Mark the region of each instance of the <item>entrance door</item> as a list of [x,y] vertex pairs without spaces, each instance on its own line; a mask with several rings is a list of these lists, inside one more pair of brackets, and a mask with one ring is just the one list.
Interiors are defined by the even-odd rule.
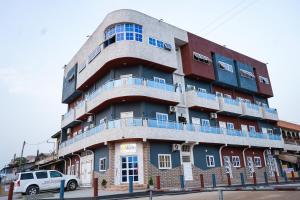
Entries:
[[232,168],[230,158],[230,156],[226,156],[222,157],[224,158],[224,163],[225,173],[230,175],[231,179],[232,177]]
[[184,179],[187,181],[193,180],[192,166],[191,159],[191,146],[189,145],[182,145],[181,148],[181,158],[183,166],[184,175]]
[[253,177],[254,170],[254,166],[252,157],[247,157],[247,161],[248,175],[249,177]]
[[269,150],[267,150],[266,160],[268,171],[269,176],[274,177],[275,175],[274,171],[275,172],[276,171],[278,173],[277,163],[276,160],[271,153],[271,151]]
[[81,162],[80,166],[81,170],[80,175],[81,182],[83,186],[91,186],[92,180],[92,170],[93,162],[92,155],[88,155],[81,158]]
[[219,121],[219,126],[221,130],[222,133],[225,133],[227,128],[226,123],[227,122]]
[[135,155],[131,155],[129,156],[121,156],[121,182],[124,183],[128,183],[129,181],[129,177],[133,177],[133,181],[136,182],[138,182],[138,157]]

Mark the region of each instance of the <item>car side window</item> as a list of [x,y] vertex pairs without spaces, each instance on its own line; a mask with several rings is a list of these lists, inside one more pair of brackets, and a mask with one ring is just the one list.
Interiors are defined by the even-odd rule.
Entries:
[[34,178],[32,173],[24,173],[22,174],[21,175],[20,180],[26,180],[33,179]]
[[36,175],[37,179],[41,179],[48,178],[47,172],[36,172]]
[[50,176],[51,178],[62,177],[62,174],[56,171],[50,171]]

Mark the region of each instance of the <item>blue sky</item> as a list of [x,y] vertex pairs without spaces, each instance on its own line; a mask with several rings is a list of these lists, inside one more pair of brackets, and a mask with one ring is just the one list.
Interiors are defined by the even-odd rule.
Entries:
[[[117,9],[126,8],[135,9],[196,34],[267,63],[275,97],[270,99],[270,106],[278,108],[280,118],[288,121],[300,123],[300,94],[298,90],[300,83],[299,77],[300,69],[298,58],[300,50],[300,16],[299,12],[300,1],[266,0],[231,0],[223,1],[211,0],[204,1],[190,0],[184,1],[164,0],[140,1],[132,0],[128,1],[72,0],[48,0],[38,1],[28,0],[24,1],[6,0],[0,0],[0,53],[1,57],[0,68],[0,88],[1,92],[0,109],[1,138],[0,143],[0,168],[12,158],[14,153],[20,156],[22,142],[25,141],[32,144],[44,141],[59,130],[61,116],[66,110],[66,106],[61,104],[61,93],[63,72],[62,68],[71,58],[86,40],[86,36],[92,33],[101,22],[107,13]],[[24,155],[35,154],[36,150],[48,152],[53,145],[44,143],[39,145],[26,145]]]

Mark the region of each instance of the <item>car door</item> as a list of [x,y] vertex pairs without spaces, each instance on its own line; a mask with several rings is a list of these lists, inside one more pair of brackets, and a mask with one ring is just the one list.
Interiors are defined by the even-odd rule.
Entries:
[[49,189],[53,189],[60,188],[60,184],[62,179],[63,179],[63,175],[59,172],[54,170],[50,170],[52,171],[49,171],[49,175],[50,179]]
[[48,173],[47,171],[37,171],[36,173],[35,171],[36,179],[36,180],[40,188],[40,190],[45,190],[49,189],[50,185]]

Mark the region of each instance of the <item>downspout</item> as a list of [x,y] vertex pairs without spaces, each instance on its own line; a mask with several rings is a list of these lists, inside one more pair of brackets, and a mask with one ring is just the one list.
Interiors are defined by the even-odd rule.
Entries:
[[67,167],[67,163],[64,157],[64,162],[65,164],[64,167],[65,165],[64,169],[65,167],[64,172],[66,175],[67,169],[66,171]]
[[245,151],[251,147],[246,147],[248,148],[244,148],[242,154],[243,152],[244,165],[245,169],[247,165],[246,161],[245,152]]
[[[81,160],[81,156],[79,154],[75,154],[73,153],[71,154],[79,157],[79,164],[78,175],[78,179],[80,176],[80,170]],[[76,167],[76,162],[75,165]],[[75,173],[76,173],[76,172],[75,171]]]
[[223,148],[227,146],[225,145],[224,145],[220,147],[219,152],[220,160],[221,168],[223,166],[222,153],[221,153]]
[[[66,157],[69,159],[70,162],[69,165],[71,171],[71,158],[70,157]],[[69,174],[68,173],[68,175],[69,175]]]

